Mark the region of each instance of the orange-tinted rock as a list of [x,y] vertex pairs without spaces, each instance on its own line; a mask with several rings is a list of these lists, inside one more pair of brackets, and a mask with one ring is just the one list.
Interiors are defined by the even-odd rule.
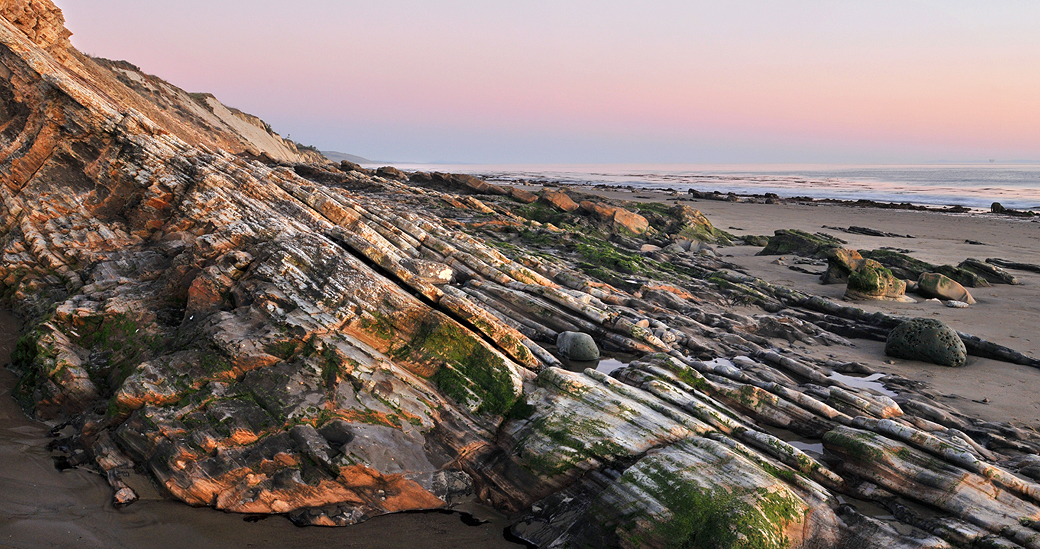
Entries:
[[564,192],[551,190],[546,189],[542,191],[540,199],[544,202],[557,209],[566,212],[572,212],[578,209],[579,205]]
[[647,219],[641,215],[634,213],[622,208],[615,209],[613,217],[613,226],[616,232],[620,230],[626,232],[638,235],[645,233],[649,227]]
[[538,195],[526,190],[513,186],[508,186],[506,189],[509,196],[523,203],[529,204],[538,201]]

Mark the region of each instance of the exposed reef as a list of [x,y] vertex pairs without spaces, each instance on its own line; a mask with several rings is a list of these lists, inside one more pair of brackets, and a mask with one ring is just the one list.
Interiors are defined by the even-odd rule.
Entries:
[[[18,395],[37,418],[54,423],[70,464],[95,467],[109,478],[118,505],[136,497],[124,478],[142,469],[168,494],[187,503],[243,513],[282,513],[300,525],[349,525],[386,512],[445,507],[476,498],[517,517],[516,533],[541,546],[656,547],[714,544],[721,547],[1040,547],[1037,432],[971,418],[890,377],[898,396],[849,386],[831,374],[864,370],[862,365],[820,361],[789,345],[848,346],[852,337],[882,341],[903,320],[774,285],[740,272],[715,250],[737,240],[688,206],[618,202],[555,189],[539,195],[466,176],[404,172],[278,157],[200,115],[169,114],[145,89],[178,94],[115,63],[97,62],[71,49],[58,10],[46,0],[9,3],[0,12],[0,280],[1,299],[29,321],[12,361],[23,376]],[[554,344],[561,332],[588,333],[606,355],[633,357],[610,374],[561,362]],[[1037,359],[967,334],[959,334],[968,354],[1040,367]],[[885,505],[893,516],[882,521],[857,512],[857,500]],[[977,261],[960,270],[999,279],[1000,273]],[[790,243],[779,234],[768,242],[782,254]],[[817,450],[798,445],[796,436],[821,442]]]

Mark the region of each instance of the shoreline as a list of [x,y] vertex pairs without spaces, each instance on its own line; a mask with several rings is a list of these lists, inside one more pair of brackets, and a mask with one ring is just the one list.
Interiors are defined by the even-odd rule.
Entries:
[[[755,194],[713,191],[701,191],[692,188],[685,191],[669,188],[636,187],[631,185],[581,184],[548,181],[538,182],[485,179],[499,185],[516,187],[533,192],[545,188],[573,189],[584,193],[630,201],[661,201],[665,200],[726,202],[748,204],[834,206],[851,208],[929,212],[952,214],[990,214],[1012,219],[1040,222],[1040,208],[1020,210],[1005,208],[996,200],[989,208],[972,207],[953,204],[943,206],[932,204],[909,202],[890,202],[867,199],[848,200],[832,198],[820,198],[806,195],[794,196],[780,196],[774,193]],[[665,195],[660,197],[640,197],[636,193]],[[632,197],[624,197],[624,193],[632,194]]]

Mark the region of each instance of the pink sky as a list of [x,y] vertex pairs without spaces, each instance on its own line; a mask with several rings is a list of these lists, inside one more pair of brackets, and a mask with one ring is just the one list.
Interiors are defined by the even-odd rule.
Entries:
[[230,105],[265,118],[283,135],[324,149],[395,161],[769,163],[786,162],[905,162],[1040,159],[1040,3],[903,0],[887,2],[768,1],[694,2],[546,1],[521,2],[385,0],[377,2],[243,0],[159,2],[120,0],[55,0],[64,11],[76,46],[91,54],[127,60],[190,91],[209,91]]

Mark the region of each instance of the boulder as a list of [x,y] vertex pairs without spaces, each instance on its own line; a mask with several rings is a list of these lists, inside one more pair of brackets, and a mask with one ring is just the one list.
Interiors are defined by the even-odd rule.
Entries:
[[715,228],[709,220],[698,210],[686,205],[677,205],[670,209],[669,213],[675,220],[668,228],[668,232],[684,239],[708,242],[716,242],[728,244],[731,236]]
[[857,300],[867,299],[872,300],[884,300],[904,302],[914,302],[912,298],[905,296],[906,283],[902,280],[895,277],[892,272],[875,261],[866,259],[859,269],[849,274],[848,279],[848,285],[844,297],[848,299]]
[[540,199],[544,202],[557,209],[567,212],[572,212],[578,209],[579,205],[564,192],[551,190],[546,189],[542,191]]
[[639,235],[645,233],[649,227],[649,223],[647,219],[641,215],[622,208],[600,203],[596,203],[589,201],[581,201],[579,207],[584,211],[592,214],[601,220],[611,223],[612,232],[626,234],[624,233]]
[[966,359],[966,348],[956,331],[941,321],[936,319],[914,318],[903,322],[891,331],[886,341],[885,354],[892,357],[923,361],[946,366],[955,367],[962,366]]
[[775,231],[765,248],[756,255],[795,255],[811,257],[823,257],[827,250],[843,247],[846,242],[822,233],[811,234],[800,230],[789,230],[781,229]]
[[843,248],[833,248],[825,251],[825,256],[828,262],[828,270],[822,275],[821,282],[827,284],[847,283],[851,273],[857,271],[864,265],[866,260],[855,250]]
[[557,339],[557,347],[560,353],[565,357],[571,360],[580,361],[585,361],[598,360],[600,357],[600,352],[593,338],[588,334],[580,332],[566,331],[558,334]]
[[647,219],[641,215],[629,211],[623,208],[616,208],[612,219],[614,232],[625,231],[639,235],[645,233],[649,227]]
[[392,166],[385,166],[377,169],[376,171],[376,175],[389,179],[404,181],[408,180],[408,175],[402,171]]
[[515,187],[505,187],[510,197],[522,203],[528,204],[536,202],[538,199],[537,195],[529,191]]
[[976,302],[969,292],[960,284],[946,276],[938,273],[923,273],[918,280],[918,293],[923,296],[949,300],[963,301],[969,304],[975,304]]

